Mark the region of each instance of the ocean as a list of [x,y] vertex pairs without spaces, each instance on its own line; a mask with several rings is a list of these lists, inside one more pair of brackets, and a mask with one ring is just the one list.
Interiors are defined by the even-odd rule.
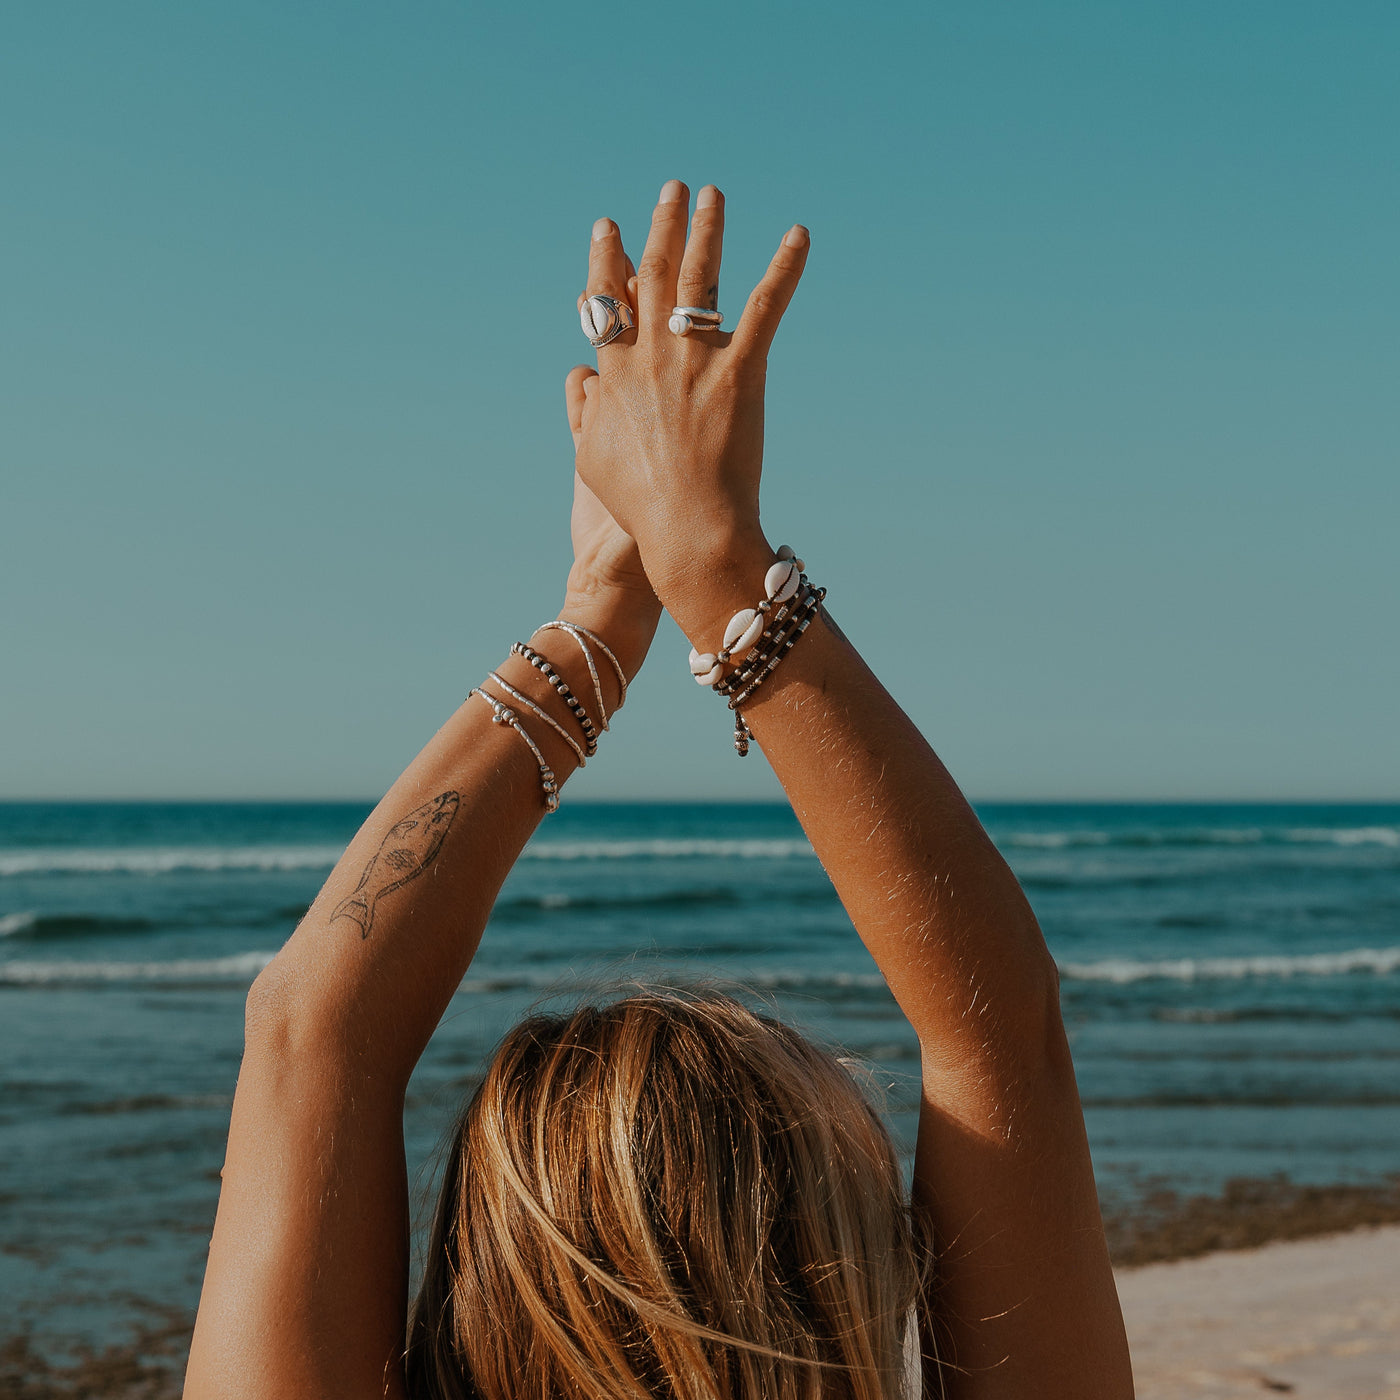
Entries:
[[[979,813],[1027,889],[1062,973],[1062,996],[1105,1208],[1123,1211],[1149,1191],[1214,1192],[1237,1176],[1324,1184],[1380,1181],[1400,1168],[1400,806],[985,805]],[[90,804],[0,804],[0,1293],[11,1327],[101,1339],[160,1309],[193,1309],[198,1294],[241,1044],[243,999],[250,981],[288,935],[369,806],[365,804]],[[425,1213],[440,1143],[484,1058],[509,1024],[532,1006],[624,984],[698,978],[752,990],[809,1031],[873,1063],[899,1140],[911,1139],[917,1070],[916,1046],[789,810],[774,805],[567,805],[543,826],[504,888],[481,950],[413,1080],[405,1122],[416,1211]]]

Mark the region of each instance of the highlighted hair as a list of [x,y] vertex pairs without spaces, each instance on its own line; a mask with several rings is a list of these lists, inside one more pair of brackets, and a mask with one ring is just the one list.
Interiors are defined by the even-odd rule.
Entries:
[[456,1130],[409,1338],[407,1369],[412,1400],[897,1400],[905,1391],[905,1332],[921,1288],[918,1254],[896,1155],[879,1115],[842,1064],[791,1029],[724,996],[667,991],[524,1021],[501,1044]]

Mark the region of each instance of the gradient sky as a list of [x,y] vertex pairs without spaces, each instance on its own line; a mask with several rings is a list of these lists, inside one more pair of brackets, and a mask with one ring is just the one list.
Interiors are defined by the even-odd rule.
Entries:
[[[516,636],[555,611],[566,567],[570,450],[561,408],[562,375],[588,353],[574,313],[592,220],[607,213],[637,245],[658,186],[672,175],[727,191],[730,227],[722,304],[734,315],[785,227],[799,219],[814,233],[809,271],[773,354],[764,514],[771,538],[798,546],[836,614],[976,798],[1397,798],[1400,787],[1400,7],[1387,3],[762,4],[124,3],[6,5],[0,32],[0,796],[375,796]],[[736,760],[723,707],[687,679],[684,642],[668,623],[611,741],[568,797],[765,796],[777,790],[760,756]]]

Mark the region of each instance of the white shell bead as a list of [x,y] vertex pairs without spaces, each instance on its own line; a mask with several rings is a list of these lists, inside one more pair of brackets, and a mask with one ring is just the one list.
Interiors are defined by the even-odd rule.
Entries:
[[739,637],[731,649],[734,656],[741,657],[754,647],[762,635],[767,625],[767,618],[760,613],[744,632]]
[[731,619],[726,628],[724,635],[724,647],[732,652],[737,649],[736,644],[760,615],[755,608],[746,608],[736,613]]
[[765,589],[767,597],[778,602],[786,601],[796,592],[800,581],[800,571],[794,560],[779,560],[770,567],[765,577]]
[[689,658],[689,664],[691,673],[696,676],[701,676],[714,669],[718,663],[716,655],[707,653],[703,654],[692,648]]
[[723,677],[724,668],[717,663],[711,670],[705,673],[695,675],[696,682],[703,686],[713,686]]

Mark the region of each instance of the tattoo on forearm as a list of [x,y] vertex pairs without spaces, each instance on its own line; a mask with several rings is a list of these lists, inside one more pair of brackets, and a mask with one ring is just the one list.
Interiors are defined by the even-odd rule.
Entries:
[[849,645],[849,640],[824,605],[819,605],[819,613],[827,627],[837,638]]
[[436,858],[460,805],[459,793],[448,790],[411,813],[392,827],[366,868],[355,891],[338,905],[331,916],[331,922],[345,917],[360,925],[363,940],[372,930],[378,900],[419,876]]

